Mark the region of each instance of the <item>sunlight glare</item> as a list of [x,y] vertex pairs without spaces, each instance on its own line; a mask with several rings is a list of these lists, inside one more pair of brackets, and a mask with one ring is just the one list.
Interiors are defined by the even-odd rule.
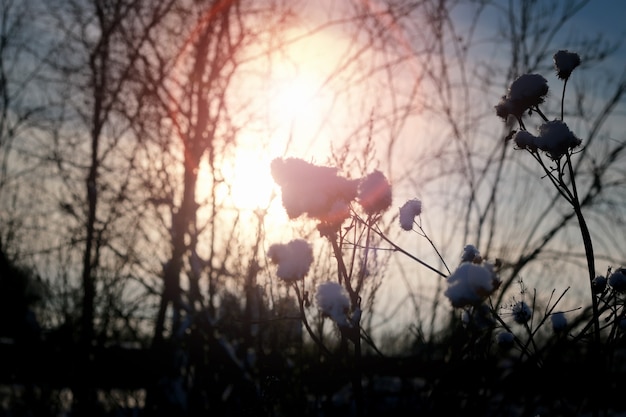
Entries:
[[289,124],[306,116],[316,116],[320,111],[319,104],[316,104],[317,98],[319,80],[314,79],[311,75],[301,75],[292,79],[284,80],[278,80],[274,82],[270,90],[270,102],[269,106],[271,117],[276,122]]
[[278,192],[277,187],[270,173],[270,166],[271,160],[268,158],[260,157],[259,153],[249,148],[244,149],[239,149],[231,167],[231,172],[227,177],[227,181],[230,186],[230,197],[234,206],[239,209],[252,210],[267,208],[271,201],[273,194]]

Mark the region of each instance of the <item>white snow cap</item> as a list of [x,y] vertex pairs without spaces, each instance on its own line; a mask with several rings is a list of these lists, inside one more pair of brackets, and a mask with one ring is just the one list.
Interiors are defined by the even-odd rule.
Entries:
[[553,57],[554,63],[558,78],[562,79],[566,79],[570,76],[572,71],[581,63],[581,57],[576,53],[570,52],[567,50],[559,50]]
[[389,208],[392,202],[392,193],[391,186],[389,182],[382,172],[375,170],[360,181],[358,199],[365,212],[369,215],[373,215],[384,211]]
[[448,287],[443,294],[450,300],[453,307],[462,307],[476,305],[484,300],[495,291],[499,287],[500,283],[498,276],[494,273],[492,264],[487,262],[481,264],[477,264],[468,262],[462,262],[452,275],[447,278]]
[[480,258],[480,253],[476,247],[472,245],[469,244],[464,247],[463,253],[461,257],[461,262],[473,262],[475,259]]
[[508,96],[513,101],[524,101],[529,100],[536,104],[543,102],[543,98],[541,98],[547,94],[549,88],[546,80],[541,74],[524,74],[516,79],[510,86]]
[[520,149],[527,149],[532,151],[541,150],[547,153],[554,160],[558,160],[567,153],[569,149],[573,149],[583,142],[573,134],[565,122],[558,120],[554,120],[545,123],[540,126],[539,135],[535,136],[525,130],[521,130],[515,133],[513,140]]
[[507,95],[503,96],[498,104],[495,106],[496,114],[506,120],[510,114],[520,118],[525,111],[544,102],[545,97],[549,89],[546,78],[539,74],[523,74],[511,83]]
[[[285,159],[277,158],[271,162],[271,172],[275,181],[281,188],[283,205],[289,217],[293,219],[305,214],[312,218],[333,223],[340,223],[348,217],[349,211],[337,211],[337,203],[342,202],[341,207],[348,207],[348,203],[355,199],[357,195],[359,180],[352,180],[339,176],[337,168],[317,166],[297,158],[289,158]],[[331,219],[331,215],[339,217]]]
[[412,230],[414,222],[416,217],[420,215],[422,210],[422,202],[418,199],[413,199],[407,201],[399,210],[399,221],[401,226],[404,230],[408,231]]
[[347,315],[350,306],[350,302],[347,294],[344,288],[339,284],[335,282],[326,282],[318,286],[315,297],[317,305],[324,315],[328,316],[340,326],[345,327],[349,326]]
[[286,244],[274,244],[270,246],[267,255],[273,263],[278,264],[277,276],[286,281],[291,281],[301,279],[307,274],[313,261],[313,256],[312,249],[308,243],[302,239],[295,239]]

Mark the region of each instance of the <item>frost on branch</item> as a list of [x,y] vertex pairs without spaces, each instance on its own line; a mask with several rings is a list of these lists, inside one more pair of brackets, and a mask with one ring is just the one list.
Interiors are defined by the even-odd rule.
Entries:
[[329,317],[341,327],[346,327],[350,325],[347,319],[347,313],[349,309],[350,303],[347,293],[341,285],[335,282],[327,282],[318,286],[315,297],[317,305],[324,315]]
[[286,281],[293,281],[302,279],[306,276],[313,261],[313,256],[312,249],[308,243],[302,239],[295,239],[286,244],[274,244],[270,246],[267,254],[272,263],[278,264],[277,273],[278,277]]

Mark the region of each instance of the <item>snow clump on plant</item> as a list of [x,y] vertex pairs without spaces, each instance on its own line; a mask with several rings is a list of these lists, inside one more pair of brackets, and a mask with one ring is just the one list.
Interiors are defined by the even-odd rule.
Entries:
[[580,56],[576,53],[570,52],[566,50],[559,50],[553,57],[554,63],[558,78],[565,80],[568,79],[572,72],[576,67],[580,65],[581,61]]
[[349,309],[350,303],[347,293],[341,285],[335,282],[327,282],[318,286],[315,297],[317,305],[324,315],[329,317],[341,327],[348,327],[349,323],[347,317],[347,313]]
[[391,186],[389,182],[382,172],[376,170],[365,177],[360,181],[358,199],[364,210],[368,215],[372,215],[383,212],[389,208],[392,202],[392,195]]
[[480,253],[476,247],[472,245],[466,245],[464,248],[463,253],[461,257],[461,262],[467,262],[480,263],[482,260],[481,256],[480,258]]
[[454,272],[447,279],[448,287],[443,294],[450,300],[453,307],[460,307],[473,306],[479,304],[496,291],[499,287],[501,282],[494,270],[494,265],[488,262],[475,263],[469,262],[462,262]]
[[609,276],[608,283],[615,292],[622,293],[626,292],[626,269],[620,268]]
[[558,160],[567,153],[569,149],[572,149],[580,145],[582,141],[573,134],[565,122],[558,120],[554,120],[545,123],[540,126],[539,132],[539,136],[535,136],[525,130],[517,131],[513,137],[517,146],[521,149],[527,149],[531,151],[541,150],[547,153],[554,160]]
[[[337,168],[317,166],[298,158],[274,159],[271,164],[271,172],[274,179],[281,188],[282,192],[282,202],[290,219],[294,219],[304,214],[314,219],[341,224],[349,215],[347,208],[349,202],[356,198],[358,187],[358,180],[352,180],[339,176]],[[342,202],[346,210],[338,210],[337,202]]]
[[514,343],[514,338],[515,338],[514,334],[508,331],[502,331],[496,334],[496,341],[499,347],[504,350],[507,350],[513,347]]
[[306,215],[310,218],[321,221],[318,227],[322,234],[330,234],[338,229],[344,221],[350,217],[351,203],[357,199],[365,212],[369,215],[377,214],[387,209],[391,204],[391,185],[384,175],[379,171],[375,171],[365,177],[357,179],[351,179],[338,175],[339,170],[335,168],[315,165],[298,158],[277,158],[271,162],[271,172],[275,181],[281,188],[283,205],[290,219],[294,219],[302,215]]
[[524,74],[516,79],[510,86],[508,92],[495,107],[497,115],[506,120],[510,114],[520,119],[525,111],[544,102],[549,89],[546,78],[539,74]]
[[406,202],[399,210],[399,220],[401,228],[408,231],[412,230],[414,222],[416,217],[420,215],[422,210],[422,202],[418,199],[411,199]]
[[523,301],[518,301],[512,308],[512,313],[514,321],[519,324],[523,324],[527,322],[531,318],[532,314],[531,308],[527,304],[527,303]]
[[267,254],[272,262],[278,265],[277,272],[278,277],[286,281],[293,281],[303,279],[308,272],[313,260],[313,255],[311,246],[304,239],[295,239],[286,244],[274,244],[270,246]]

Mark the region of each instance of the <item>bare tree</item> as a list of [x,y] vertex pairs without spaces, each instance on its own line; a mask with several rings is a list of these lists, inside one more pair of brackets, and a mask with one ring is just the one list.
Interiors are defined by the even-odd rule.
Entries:
[[[80,383],[76,388],[76,411],[82,415],[89,415],[95,411],[96,393],[90,381],[94,345],[96,341],[95,319],[97,315],[98,287],[107,289],[107,275],[117,282],[117,275],[129,261],[129,249],[119,237],[120,227],[128,227],[124,205],[129,198],[128,192],[132,179],[134,151],[128,140],[128,116],[133,110],[125,100],[128,95],[127,87],[139,56],[139,51],[150,35],[151,31],[168,10],[172,2],[144,3],[124,0],[112,2],[90,1],[48,5],[50,13],[58,20],[58,26],[50,26],[49,30],[64,42],[63,61],[57,57],[50,58],[50,70],[55,74],[50,78],[62,89],[58,94],[68,100],[60,103],[66,110],[66,116],[53,152],[67,195],[59,204],[66,216],[76,222],[79,232],[70,239],[82,244],[82,260],[79,274],[82,293],[80,319]],[[106,327],[102,331],[106,335],[109,318],[104,313],[98,321]]]

